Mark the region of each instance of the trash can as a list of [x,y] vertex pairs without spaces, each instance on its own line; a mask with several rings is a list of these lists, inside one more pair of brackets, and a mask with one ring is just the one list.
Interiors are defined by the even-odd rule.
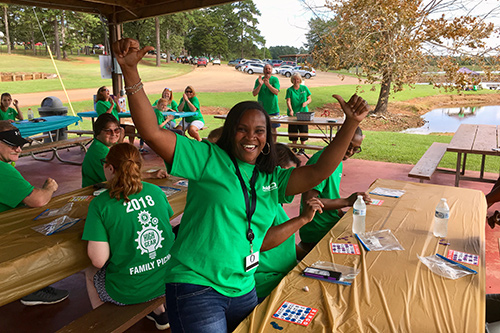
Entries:
[[[48,96],[42,100],[40,109],[39,107],[38,109],[40,117],[57,116],[67,116],[67,107],[64,107],[62,101],[58,98],[54,96]],[[50,134],[54,140],[63,140],[67,139],[67,132],[66,134],[67,127],[50,132]],[[50,138],[46,138],[43,142],[52,142]],[[49,132],[45,132],[44,134],[49,134]]]

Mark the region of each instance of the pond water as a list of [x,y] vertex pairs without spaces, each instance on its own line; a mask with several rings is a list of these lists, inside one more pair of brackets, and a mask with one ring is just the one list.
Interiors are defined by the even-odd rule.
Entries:
[[414,128],[403,131],[405,133],[421,134],[440,133],[454,133],[461,124],[475,124],[500,125],[500,106],[482,106],[480,107],[470,107],[448,108],[435,109],[423,115],[422,118],[426,121],[425,125],[419,128]]

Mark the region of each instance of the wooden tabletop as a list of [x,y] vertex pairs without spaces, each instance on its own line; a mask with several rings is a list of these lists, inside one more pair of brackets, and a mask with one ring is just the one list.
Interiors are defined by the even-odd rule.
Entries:
[[[299,120],[295,117],[290,117],[282,115],[280,116],[274,116],[270,117],[272,123],[288,124],[303,125],[315,125],[320,126],[339,127],[342,125],[344,120],[341,118],[330,118],[318,117],[311,120]],[[214,118],[221,119],[226,119],[227,115],[226,114],[222,115],[214,115]]]
[[466,153],[486,155],[500,155],[500,151],[494,149],[499,149],[499,134],[500,126],[492,125],[484,125],[462,124],[456,132],[448,146],[447,151],[462,153]]
[[[92,195],[94,191],[93,187],[89,186],[53,198],[47,206],[40,208],[19,208],[0,213],[0,282],[0,306],[11,302],[80,271],[91,264],[86,252],[87,242],[81,239],[83,231],[84,223],[90,201],[79,201],[75,202],[71,211],[67,216],[84,219],[68,229],[49,236],[44,235],[31,228],[50,222],[50,218],[35,220],[33,219],[48,208],[52,209],[63,207],[72,197]],[[174,212],[173,218],[182,213],[186,202],[187,187],[173,185],[181,178],[171,176],[167,179],[146,179],[146,181],[162,186],[167,186],[179,188],[179,192],[167,197]]]

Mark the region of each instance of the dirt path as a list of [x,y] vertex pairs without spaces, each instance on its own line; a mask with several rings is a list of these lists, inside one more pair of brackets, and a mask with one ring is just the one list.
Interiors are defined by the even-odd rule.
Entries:
[[[183,91],[187,85],[192,85],[197,92],[232,92],[251,91],[258,74],[250,75],[236,70],[232,67],[225,65],[218,66],[208,65],[206,68],[200,67],[185,75],[171,79],[164,80],[145,83],[145,89],[148,94],[161,93],[164,87],[169,87],[176,93]],[[330,86],[359,83],[356,78],[347,77],[343,80],[335,73],[319,72],[317,76],[305,81],[309,87]],[[22,101],[23,106],[34,106],[39,105],[44,98],[48,96],[56,96],[64,102],[68,100],[65,95],[63,90],[36,93],[16,94],[15,98]],[[73,101],[90,100],[95,93],[100,84],[96,82],[96,87],[91,89],[80,89],[68,90],[68,97]],[[282,89],[291,86],[290,79],[280,75],[278,75]]]

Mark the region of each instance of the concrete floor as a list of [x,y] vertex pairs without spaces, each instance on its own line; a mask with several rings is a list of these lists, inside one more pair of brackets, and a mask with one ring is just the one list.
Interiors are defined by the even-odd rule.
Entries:
[[[85,287],[84,274],[80,272],[57,283],[53,286],[69,290],[71,296],[66,300],[56,305],[27,307],[16,301],[0,308],[0,327],[2,332],[19,332],[36,330],[38,332],[53,332],[85,313],[91,310]],[[341,194],[346,196],[357,191],[365,191],[376,179],[381,178],[410,181],[417,181],[406,176],[413,166],[398,164],[350,159],[344,163],[344,173],[341,188]],[[49,162],[34,161],[31,157],[25,157],[19,160],[16,167],[27,180],[37,187],[41,187],[47,177],[52,177],[58,182],[59,188],[56,194],[61,194],[79,188],[81,184],[80,166],[64,164],[56,160]],[[500,228],[492,229],[485,225],[486,233],[486,293],[500,293],[500,265],[499,248]],[[446,173],[436,173],[429,183],[442,185],[453,186],[454,182],[454,176]],[[163,162],[154,152],[143,154],[146,170],[152,167],[164,167]],[[154,323],[144,318],[129,330],[129,332],[139,332],[156,331]],[[459,186],[479,190],[487,194],[493,184],[467,181],[462,181]],[[62,153],[67,158],[81,161],[84,155],[77,147],[70,150]],[[298,215],[299,196],[293,202],[285,207],[287,212],[290,217]],[[492,214],[495,209],[500,209],[500,204],[496,204],[489,209],[488,215]],[[486,174],[486,178],[497,179],[497,174]],[[173,223],[179,223],[178,217]]]

